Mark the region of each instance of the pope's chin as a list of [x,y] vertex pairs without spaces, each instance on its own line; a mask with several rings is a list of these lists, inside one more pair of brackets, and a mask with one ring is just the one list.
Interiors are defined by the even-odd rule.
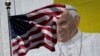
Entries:
[[64,40],[65,36],[62,34],[63,35],[59,34],[56,36],[58,36],[57,39],[59,42],[65,42],[65,38]]

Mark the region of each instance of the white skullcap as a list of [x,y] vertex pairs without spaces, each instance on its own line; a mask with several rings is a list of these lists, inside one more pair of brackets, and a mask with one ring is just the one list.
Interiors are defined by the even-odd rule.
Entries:
[[78,16],[77,10],[73,7],[69,5],[66,5],[66,9],[70,15],[74,18],[76,17],[74,16]]

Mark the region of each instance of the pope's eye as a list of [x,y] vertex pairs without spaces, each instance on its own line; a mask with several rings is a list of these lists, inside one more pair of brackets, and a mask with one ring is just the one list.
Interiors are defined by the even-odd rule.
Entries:
[[66,25],[68,23],[64,21],[63,22],[59,22],[58,25]]

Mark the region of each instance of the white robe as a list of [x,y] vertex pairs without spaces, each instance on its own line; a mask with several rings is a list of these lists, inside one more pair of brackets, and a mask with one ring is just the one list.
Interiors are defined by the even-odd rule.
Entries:
[[100,56],[100,33],[81,33],[79,30],[78,32],[71,40],[71,42],[67,42],[63,43],[61,42],[57,42],[56,46],[55,44],[56,51],[54,52],[49,51],[49,50],[44,47],[43,46],[37,49],[33,49],[29,51],[26,55],[27,56],[79,56],[80,52],[81,54],[81,56]]

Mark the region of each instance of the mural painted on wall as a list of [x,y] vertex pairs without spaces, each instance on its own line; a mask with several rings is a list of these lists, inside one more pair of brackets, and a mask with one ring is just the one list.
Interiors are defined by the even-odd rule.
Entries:
[[64,4],[68,4],[74,6],[78,11],[81,17],[80,26],[78,27],[82,30],[80,31],[89,32],[100,32],[100,9],[99,11],[100,7],[100,6],[97,5],[100,5],[100,0],[54,0],[56,4],[57,3]]

